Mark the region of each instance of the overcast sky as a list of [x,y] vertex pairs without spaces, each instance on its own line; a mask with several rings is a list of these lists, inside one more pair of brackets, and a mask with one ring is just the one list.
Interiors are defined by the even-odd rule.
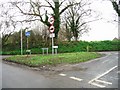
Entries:
[[103,1],[103,2],[100,0],[94,0],[94,3],[92,4],[92,8],[97,11],[100,12],[101,12],[101,17],[104,19],[97,21],[96,21],[92,23],[90,23],[91,31],[90,29],[89,33],[82,35],[84,36],[80,39],[84,40],[91,41],[95,40],[93,41],[104,40],[111,40],[116,37],[118,37],[118,28],[117,24],[118,26],[117,22],[112,21],[116,19],[117,19],[116,13],[113,9],[111,2],[107,1]]
[[[101,13],[100,16],[100,17],[104,19],[100,20],[90,23],[89,24],[91,28],[91,29],[88,33],[83,35],[80,39],[88,41],[92,41],[105,40],[111,40],[115,38],[116,37],[118,37],[118,28],[117,23],[113,22],[113,19],[114,21],[117,17],[115,11],[113,9],[111,2],[110,2],[107,0],[104,1],[100,0],[93,0],[94,2],[93,1],[91,8],[92,6],[92,9],[100,13]],[[0,0],[0,2],[3,2],[8,1],[10,0]],[[15,0],[11,0],[13,1]]]

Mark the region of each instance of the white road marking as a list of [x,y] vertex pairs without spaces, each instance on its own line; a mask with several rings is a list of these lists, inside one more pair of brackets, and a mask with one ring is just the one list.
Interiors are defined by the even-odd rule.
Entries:
[[95,80],[95,81],[107,84],[111,84],[113,83],[105,81],[99,80]]
[[100,85],[96,83],[91,83],[92,85],[102,88],[106,87],[107,86]]
[[87,83],[90,83],[98,79],[112,71],[114,69],[118,67],[119,66],[114,66],[114,67],[110,69],[104,73],[91,80]]
[[120,78],[116,77],[111,77],[109,78],[118,80]]
[[59,74],[61,76],[66,76],[66,74],[61,74],[63,73]]
[[110,60],[106,60],[101,63],[104,63],[108,61]]
[[78,78],[74,77],[70,77],[70,78],[78,81],[82,81],[83,79]]
[[119,66],[114,66],[114,67],[110,69],[104,73],[89,81],[88,83],[94,85],[98,87],[104,88],[105,86],[97,84],[98,83],[94,83],[92,82],[96,81],[108,84],[112,84],[112,83],[104,81],[98,80],[98,79],[112,71],[114,69],[118,67]]

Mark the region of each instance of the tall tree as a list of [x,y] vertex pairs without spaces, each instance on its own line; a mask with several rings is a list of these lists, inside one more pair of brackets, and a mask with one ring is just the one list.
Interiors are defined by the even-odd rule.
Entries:
[[[60,29],[60,15],[65,12],[68,8],[74,5],[81,4],[79,3],[83,0],[81,0],[77,3],[72,4],[74,3],[72,3],[68,5],[67,6],[64,2],[68,0],[60,0],[62,1],[58,0],[45,0],[40,2],[39,0],[34,0],[36,1],[31,0],[28,2],[11,2],[12,4],[13,5],[19,9],[20,13],[24,14],[22,15],[30,16],[29,21],[39,20],[43,23],[49,27],[50,25],[48,21],[48,15],[52,15],[54,17],[55,21],[54,23],[55,31],[54,30],[56,38],[58,37],[58,33]],[[62,10],[61,8],[62,6]],[[27,19],[26,21],[28,21]],[[42,3],[43,2],[45,3]],[[63,5],[64,4],[66,5]]]
[[[88,29],[87,22],[85,22],[84,18],[90,16],[91,14],[91,9],[83,9],[91,3],[87,3],[84,1],[82,2],[81,3],[81,4],[73,6],[70,7],[67,11],[65,15],[65,19],[66,27],[67,31],[71,31],[69,32],[72,33],[73,38],[74,36],[75,41],[77,41],[79,37],[80,36],[85,32],[87,32],[89,28]],[[70,1],[69,0],[69,4],[75,3],[76,2]]]
[[11,35],[14,31],[16,27],[16,22],[14,20],[14,16],[10,15],[10,11],[8,10],[10,10],[9,5],[8,7],[9,9],[3,9],[6,7],[7,8],[6,5],[1,4],[0,7],[1,11],[0,9],[0,32],[2,36],[1,35],[2,39],[2,46],[4,46]]

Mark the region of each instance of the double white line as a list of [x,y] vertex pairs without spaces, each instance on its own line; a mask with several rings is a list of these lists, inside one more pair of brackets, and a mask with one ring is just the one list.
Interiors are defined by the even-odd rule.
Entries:
[[106,86],[100,85],[94,82],[99,82],[107,84],[113,84],[111,82],[101,81],[103,80],[98,80],[98,79],[112,71],[114,69],[118,67],[119,66],[114,66],[114,67],[110,69],[104,73],[89,81],[88,83],[99,87],[104,88]]

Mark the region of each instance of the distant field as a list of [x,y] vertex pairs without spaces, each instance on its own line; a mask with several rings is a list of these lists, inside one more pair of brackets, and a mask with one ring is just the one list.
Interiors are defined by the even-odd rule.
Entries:
[[36,67],[44,65],[55,65],[63,63],[71,63],[69,64],[76,63],[84,62],[86,61],[97,58],[102,56],[101,54],[93,52],[78,52],[74,53],[65,53],[54,55],[29,55],[31,56],[24,55],[20,56],[22,55],[17,55],[4,59],[7,61],[11,61],[17,63],[22,64],[33,67]]

